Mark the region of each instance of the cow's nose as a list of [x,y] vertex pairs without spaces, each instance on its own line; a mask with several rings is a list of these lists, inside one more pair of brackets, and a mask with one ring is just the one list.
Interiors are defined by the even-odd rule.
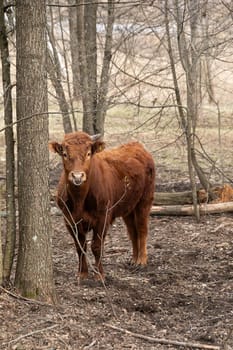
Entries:
[[81,172],[77,172],[73,171],[69,174],[71,175],[71,179],[74,185],[79,186],[84,182],[86,181],[86,173],[82,171]]

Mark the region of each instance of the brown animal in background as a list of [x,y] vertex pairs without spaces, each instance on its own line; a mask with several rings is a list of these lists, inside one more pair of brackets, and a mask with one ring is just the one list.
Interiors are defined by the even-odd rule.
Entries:
[[126,225],[133,249],[132,263],[136,265],[147,265],[147,250],[148,220],[153,198],[155,186],[155,169],[153,159],[140,143],[132,142],[110,150],[104,150],[104,144],[99,135],[90,136],[83,132],[66,134],[62,143],[50,142],[50,150],[59,154],[62,158],[64,168],[58,185],[57,198],[57,203],[64,215],[67,228],[74,239],[79,258],[79,268],[80,278],[87,278],[88,270],[85,254],[86,250],[86,233],[93,229],[93,235],[91,247],[95,258],[96,278],[104,278],[102,263],[103,246],[106,233],[109,226],[116,217],[122,217]]

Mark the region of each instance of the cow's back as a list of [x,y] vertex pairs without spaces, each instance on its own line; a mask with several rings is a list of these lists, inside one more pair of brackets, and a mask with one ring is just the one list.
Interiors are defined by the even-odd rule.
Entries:
[[119,174],[123,174],[129,177],[134,182],[138,177],[142,180],[149,181],[153,180],[155,171],[154,161],[150,153],[146,151],[144,147],[140,143],[136,142],[132,142],[127,144],[123,145],[118,148],[103,152],[98,155],[102,159]]
[[132,211],[137,204],[143,197],[144,201],[148,201],[148,205],[152,204],[154,190],[155,174],[155,168],[153,158],[144,148],[139,142],[132,142],[111,150],[105,150],[95,156],[95,176],[93,176],[93,185],[91,189],[92,197],[96,197],[96,203],[99,203],[99,210],[106,210],[106,205],[111,208],[112,218],[123,216]]

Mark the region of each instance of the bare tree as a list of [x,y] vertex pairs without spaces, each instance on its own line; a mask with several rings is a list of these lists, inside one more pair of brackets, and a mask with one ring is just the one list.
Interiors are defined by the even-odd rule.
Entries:
[[32,298],[44,300],[48,302],[54,302],[55,298],[53,282],[51,244],[51,230],[49,204],[48,166],[49,162],[48,149],[48,132],[46,58],[47,47],[46,38],[46,6],[45,1],[23,0],[16,3],[16,36],[17,58],[16,66],[17,70],[17,114],[18,168],[18,191],[19,213],[19,247],[15,280],[15,285],[22,295]]
[[77,28],[79,47],[80,88],[82,97],[83,111],[83,130],[91,134],[98,133],[104,133],[104,121],[106,110],[106,101],[108,88],[112,43],[112,37],[114,18],[114,0],[108,0],[107,4],[108,8],[107,22],[104,51],[103,64],[102,70],[100,76],[100,81],[98,85],[97,58],[97,34],[96,30],[97,20],[97,5],[96,1],[86,1],[76,0],[77,18]]
[[[3,261],[2,246],[2,233],[0,229],[0,285],[2,285],[3,281]],[[1,217],[0,215],[0,224],[1,224]],[[1,225],[0,226],[1,227],[3,226]],[[0,194],[1,196],[1,192]]]
[[9,282],[13,261],[15,247],[16,233],[16,219],[15,196],[15,183],[14,148],[14,137],[12,124],[13,118],[11,88],[12,90],[11,79],[10,66],[8,42],[5,22],[4,13],[4,1],[0,0],[0,45],[2,69],[2,79],[4,98],[4,119],[6,127],[5,132],[6,154],[6,189],[7,197],[6,195],[7,221],[7,229],[3,265],[3,278],[5,282]]
[[48,53],[47,68],[48,74],[54,88],[61,113],[62,113],[62,119],[64,131],[66,133],[72,132],[73,128],[72,127],[70,116],[70,106],[67,99],[63,86],[62,81],[63,79],[61,65],[58,52],[56,45],[56,39],[54,31],[53,18],[53,12],[51,7],[50,10],[50,25],[51,26],[47,25],[48,40],[48,44],[47,55]]
[[[73,97],[77,102],[80,100],[80,85],[79,62],[78,38],[77,33],[77,14],[73,7],[69,6],[69,21],[70,43],[71,63],[72,75]],[[75,5],[75,0],[69,0],[69,4],[71,5]]]
[[48,57],[47,64],[47,68],[48,74],[53,86],[56,93],[56,97],[62,114],[63,128],[65,133],[69,133],[72,132],[72,126],[70,118],[69,109],[69,105],[67,101],[65,93],[63,88],[62,81],[61,69],[60,64],[57,53],[52,34],[51,33],[49,27],[47,30],[49,38],[50,38],[50,43],[52,47],[52,52],[48,47],[47,52]]
[[107,108],[107,95],[109,86],[110,74],[110,65],[112,57],[113,35],[114,13],[115,12],[114,7],[114,0],[109,0],[108,5],[107,12],[108,10],[105,41],[103,59],[103,65],[101,73],[100,82],[98,89],[97,100],[96,118],[95,125],[95,131],[103,134],[104,128],[105,119]]
[[[173,1],[175,22],[176,26],[178,54],[181,65],[185,74],[186,90],[186,107],[185,112],[182,106],[181,96],[180,92],[175,65],[175,55],[172,47],[170,30],[168,1],[166,0],[165,3],[165,20],[168,46],[168,50],[171,66],[179,113],[181,119],[181,123],[186,136],[188,157],[189,171],[193,192],[193,201],[195,205],[197,204],[195,175],[197,175],[202,185],[209,194],[210,198],[214,199],[215,195],[210,189],[209,181],[199,164],[196,155],[196,130],[201,104],[201,100],[199,91],[200,85],[200,80],[201,56],[206,47],[203,47],[203,42],[200,31],[201,3],[200,1],[183,1],[182,3],[178,0]],[[189,28],[187,27],[187,23],[189,23]],[[187,32],[189,36],[189,40],[187,37]],[[198,218],[198,214],[196,211],[196,215]]]

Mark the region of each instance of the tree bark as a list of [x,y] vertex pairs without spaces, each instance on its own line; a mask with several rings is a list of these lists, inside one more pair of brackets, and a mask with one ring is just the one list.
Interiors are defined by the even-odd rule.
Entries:
[[[1,210],[0,212],[0,286],[2,285],[3,281],[3,260],[2,243],[2,219]],[[2,194],[3,192],[0,184],[0,204],[2,201]]]
[[[19,214],[19,247],[15,280],[15,286],[23,296],[50,302],[55,302],[53,278],[51,244],[51,233],[49,193],[49,184],[48,180],[49,174],[48,138],[47,91],[46,62],[46,5],[45,0],[22,0],[16,3],[16,45],[17,51],[16,62],[17,96],[16,107],[17,111],[18,163],[18,192]],[[23,119],[34,114],[38,114],[31,118]]]
[[[62,115],[63,126],[65,134],[66,133],[70,133],[73,131],[69,113],[69,106],[67,102],[65,94],[62,83],[62,78],[60,62],[56,48],[54,35],[53,34],[53,30],[51,29],[47,26],[47,31],[52,50],[47,49],[48,56],[47,63],[47,70],[55,91],[56,95]],[[53,21],[52,14],[51,16],[51,21]]]
[[153,204],[156,205],[177,205],[192,204],[193,202],[193,200],[192,191],[188,191],[186,192],[170,192],[172,193],[164,192],[156,192],[155,191]]
[[76,0],[77,8],[77,23],[78,51],[79,63],[80,85],[83,108],[83,130],[91,134],[101,133],[103,136],[104,130],[104,124],[107,106],[106,99],[108,88],[112,45],[112,35],[114,19],[114,4],[115,0],[108,0],[108,15],[107,20],[105,40],[103,61],[100,82],[98,85],[97,58],[97,34],[96,30],[97,20],[97,10],[98,4],[95,0],[88,1]]
[[107,108],[107,95],[110,76],[110,66],[112,55],[112,41],[113,35],[114,13],[114,6],[115,0],[108,0],[108,18],[107,22],[106,35],[104,51],[103,64],[101,74],[100,84],[98,90],[98,98],[96,115],[95,128],[96,133],[104,134],[104,127],[105,119]]
[[77,34],[79,45],[79,59],[80,85],[82,97],[83,111],[83,130],[91,135],[94,134],[94,130],[93,115],[92,105],[90,97],[89,85],[88,80],[88,75],[87,56],[85,40],[85,32],[84,13],[85,5],[83,0],[76,0],[77,8]]
[[[14,140],[13,127],[8,126],[5,130],[6,158],[6,194],[7,192],[6,201],[7,221],[6,237],[3,261],[3,278],[4,282],[8,282],[10,278],[14,255],[16,235],[16,219],[15,196],[15,177]],[[13,120],[11,85],[10,64],[8,42],[4,17],[4,1],[0,0],[0,48],[1,52],[2,74],[2,78],[4,97],[4,117],[5,125],[11,125]]]
[[[187,43],[184,28],[184,20],[182,12],[179,5],[178,0],[176,0],[176,9],[177,31],[177,39],[179,51],[179,55],[186,77],[187,103],[187,109],[186,118],[187,124],[186,135],[187,143],[188,165],[191,185],[193,193],[193,202],[195,210],[196,210],[195,215],[198,221],[199,221],[200,216],[197,204],[197,191],[195,179],[195,170],[196,170],[194,162],[193,163],[195,153],[194,149],[195,145],[195,133],[197,117],[198,108],[196,96],[197,86],[197,79],[196,68],[198,63],[196,50],[191,47],[190,52]],[[194,18],[190,18],[190,25],[191,37],[192,45],[195,46],[196,34],[195,27],[196,29],[196,14],[194,9],[191,5],[189,11],[190,17],[194,15]],[[184,6],[188,9],[187,2]],[[198,5],[198,1],[196,1],[196,8]]]
[[98,88],[97,81],[97,46],[96,37],[97,33],[96,29],[97,19],[97,11],[98,3],[94,0],[85,0],[84,15],[84,39],[85,43],[86,59],[88,79],[88,84],[89,102],[91,110],[94,133],[99,133],[95,128],[96,121],[97,107],[97,92]]
[[62,119],[64,132],[66,133],[70,133],[73,131],[70,119],[69,110],[69,106],[66,100],[66,99],[63,87],[61,81],[61,77],[57,76],[60,74],[58,72],[60,68],[55,64],[52,57],[48,49],[47,66],[47,71],[55,91],[60,110],[62,114]]
[[[77,17],[76,8],[70,6],[69,11],[69,20],[70,42],[71,64],[72,74],[73,96],[74,100],[79,101],[81,96],[80,93],[80,76],[78,67],[79,63],[79,53],[78,48],[79,42],[78,44],[77,29]],[[75,0],[69,0],[69,4],[72,5],[75,3]]]
[[[165,20],[166,30],[168,45],[168,51],[171,67],[174,85],[180,120],[185,134],[187,145],[187,150],[188,158],[187,156],[190,181],[192,189],[193,201],[195,212],[196,219],[199,220],[199,213],[197,205],[196,189],[195,176],[192,161],[192,155],[191,150],[193,147],[193,135],[191,132],[192,126],[191,122],[192,122],[190,113],[187,107],[185,114],[182,107],[182,103],[180,91],[177,78],[174,56],[171,41],[170,28],[169,24],[168,9],[168,1],[166,0],[165,3]],[[176,17],[177,25],[177,38],[180,56],[181,62],[184,69],[186,72],[190,65],[189,61],[189,57],[188,53],[184,34],[183,29],[183,23],[181,22],[179,8],[178,0],[175,0]],[[182,59],[182,55],[185,55],[184,59]],[[189,92],[187,90],[187,97]]]

